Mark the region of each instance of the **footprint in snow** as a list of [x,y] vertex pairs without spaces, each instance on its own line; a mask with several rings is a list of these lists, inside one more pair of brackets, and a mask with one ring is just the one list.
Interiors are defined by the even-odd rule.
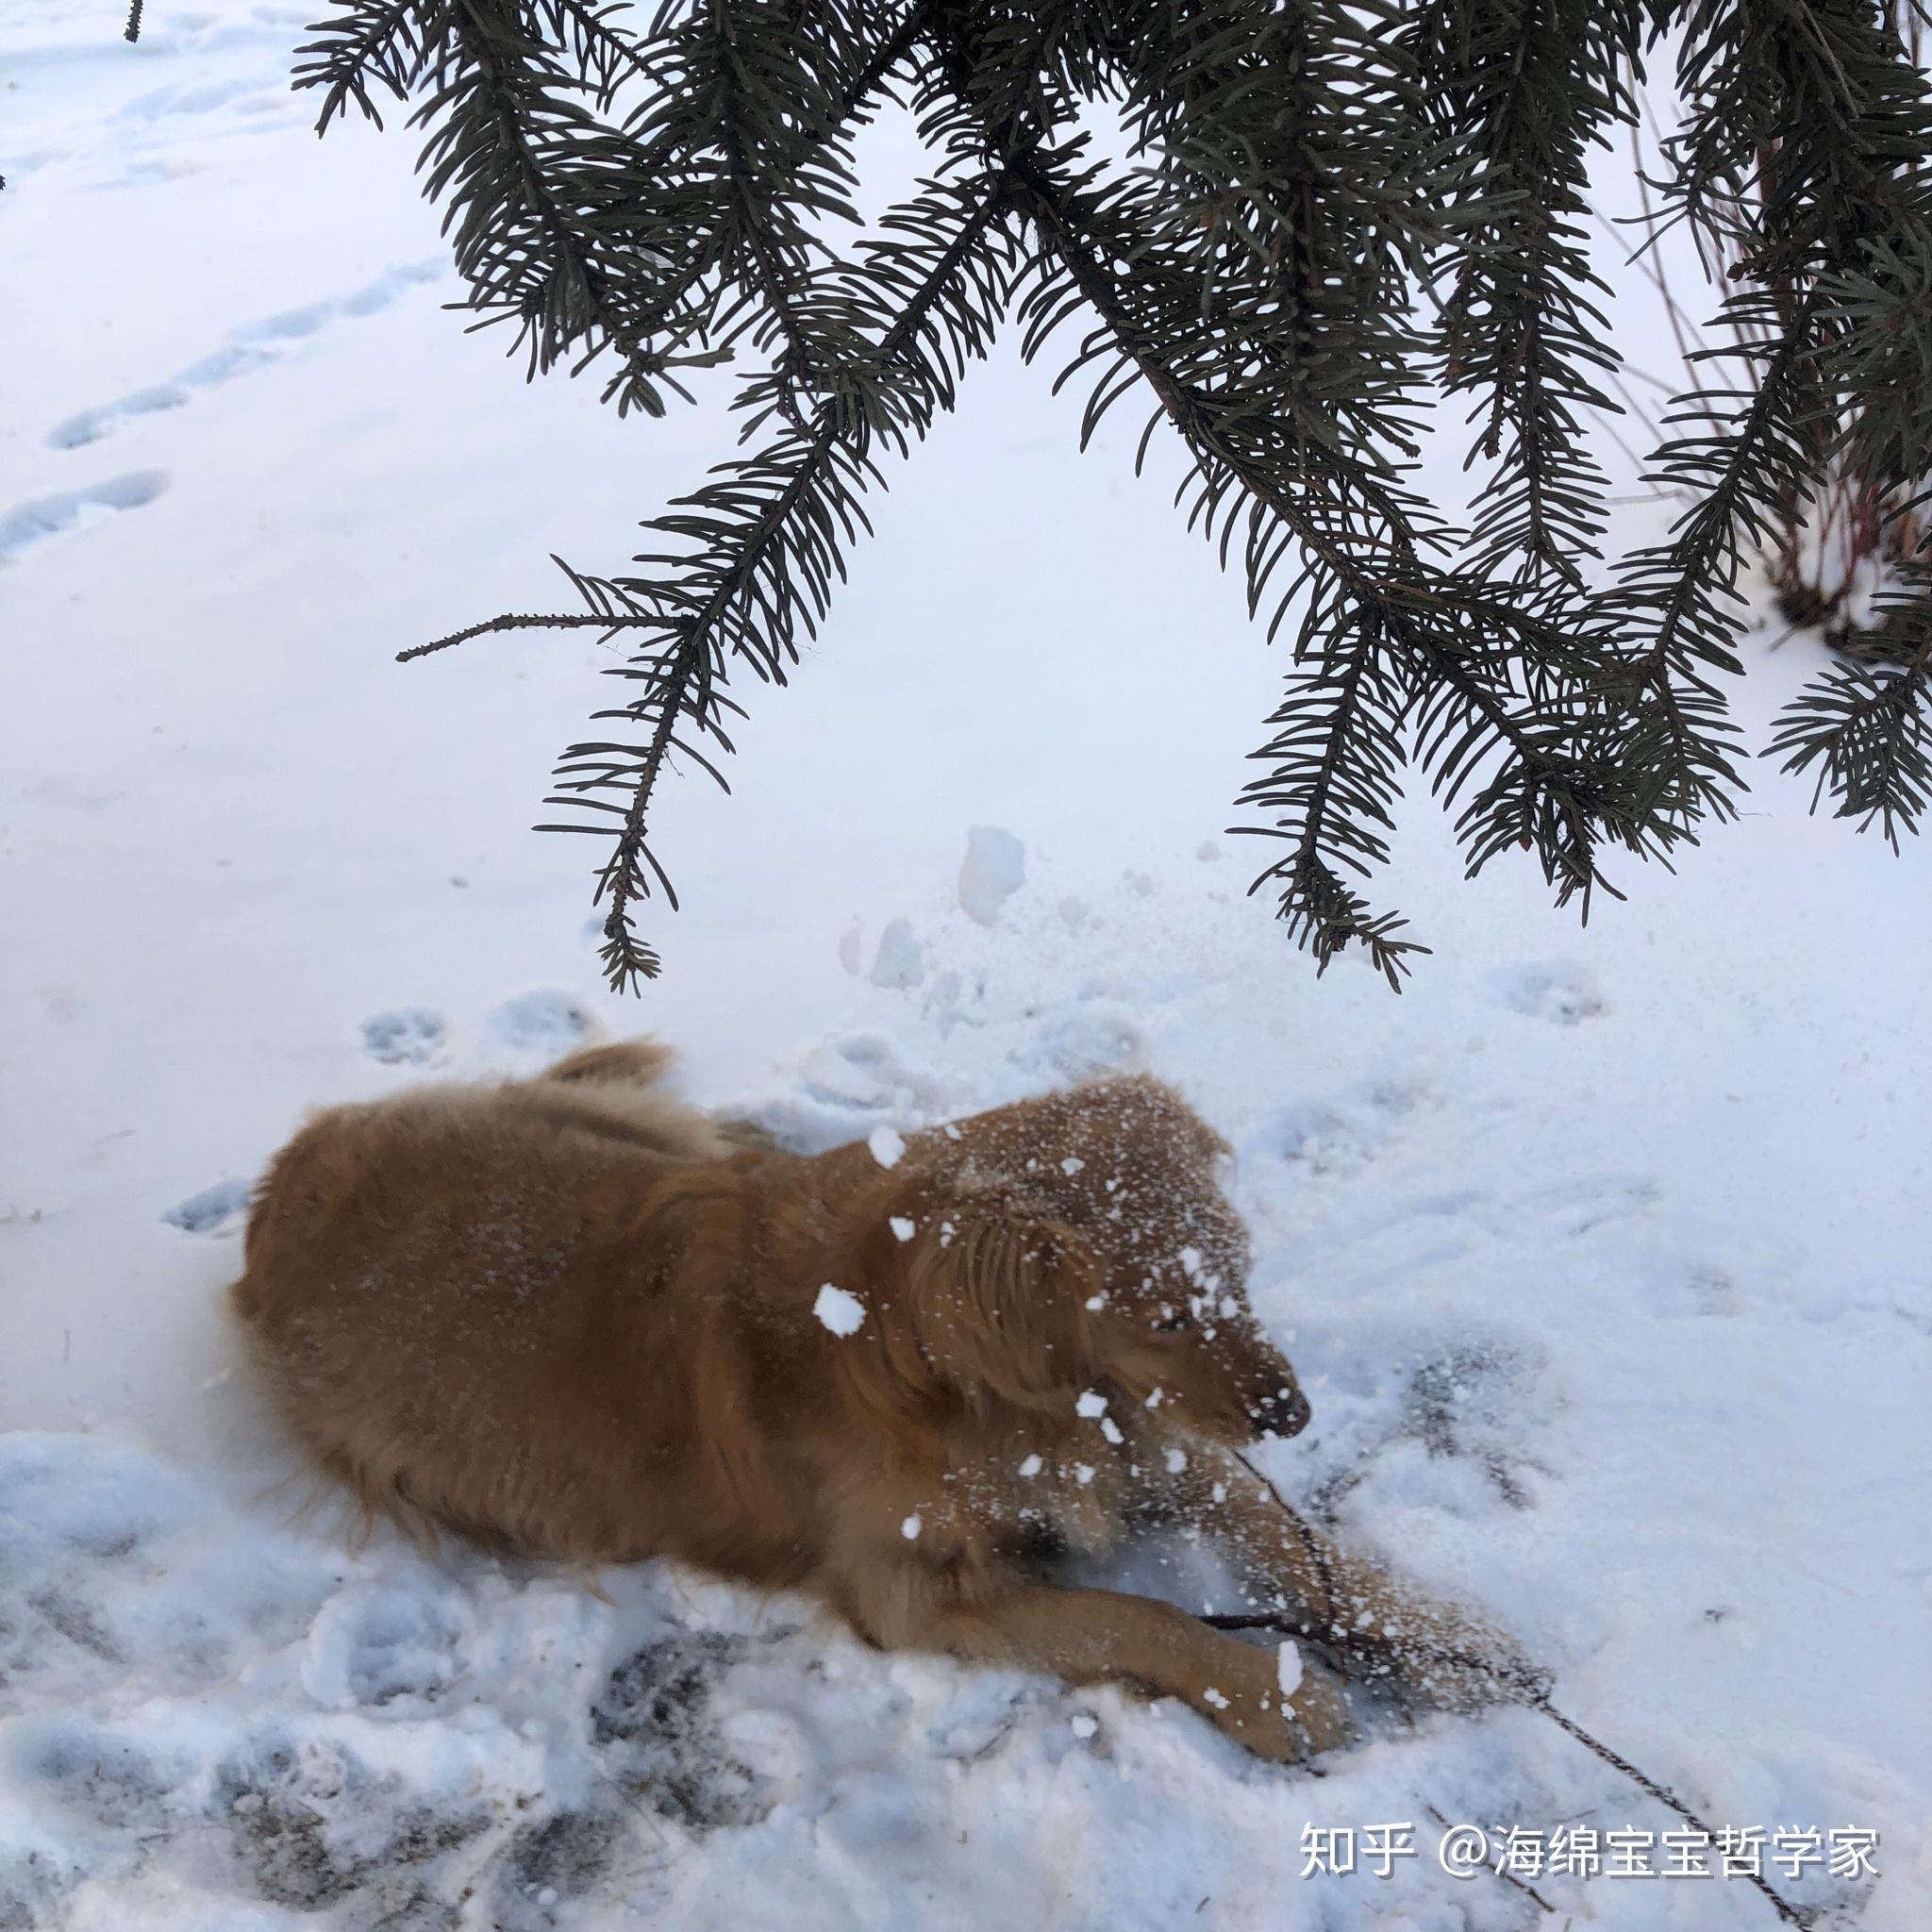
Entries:
[[154,90],[132,99],[114,117],[122,122],[157,123],[174,116],[207,114],[235,103],[247,107],[250,97],[276,96],[276,106],[284,106],[280,90],[265,76],[198,81]]
[[1532,961],[1511,966],[1491,976],[1492,998],[1509,1010],[1571,1027],[1607,1012],[1608,1004],[1585,973],[1572,966]]
[[99,441],[125,420],[183,407],[196,391],[220,386],[273,364],[286,348],[311,337],[342,318],[361,319],[381,312],[410,289],[434,279],[444,271],[441,259],[428,259],[393,268],[349,294],[304,305],[232,330],[226,342],[190,364],[164,382],[143,387],[117,399],[83,410],[58,424],[44,438],[47,446],[60,451]]
[[399,1581],[343,1589],[323,1605],[308,1633],[301,1668],[303,1687],[325,1708],[379,1707],[401,1699],[437,1700],[460,1672],[459,1655],[469,1632],[460,1599],[441,1592],[403,1573]]
[[314,334],[338,313],[340,305],[335,300],[324,300],[292,308],[234,330],[235,339],[242,342],[274,342],[302,339]]
[[11,561],[27,549],[49,537],[105,520],[108,515],[142,507],[154,501],[171,486],[170,475],[161,469],[130,473],[76,490],[30,500],[0,513],[0,564]]
[[833,1039],[812,1051],[804,1063],[802,1085],[812,1100],[830,1107],[868,1113],[890,1107],[901,1090],[917,1095],[930,1084],[924,1074],[902,1058],[898,1044],[881,1032],[857,1032]]
[[1315,1174],[1352,1174],[1360,1170],[1387,1145],[1405,1121],[1425,1100],[1425,1090],[1391,1079],[1359,1090],[1340,1105],[1318,1101],[1294,1102],[1276,1108],[1264,1117],[1243,1143],[1243,1155],[1300,1163]]
[[1150,1055],[1146,1037],[1128,1008],[1117,1001],[1096,995],[1076,1008],[1050,1015],[1041,1022],[1032,1038],[1010,1054],[1008,1058],[1026,1071],[1046,1070],[1066,1080],[1076,1081],[1141,1069],[1148,1065]]
[[238,1231],[247,1211],[253,1184],[244,1178],[221,1181],[190,1196],[164,1212],[162,1221],[186,1232],[219,1238],[231,1236]]
[[959,1110],[962,1094],[903,1056],[899,1043],[882,1032],[857,1032],[828,1039],[805,1058],[794,1089],[743,1108],[743,1118],[789,1152],[814,1154],[863,1138],[874,1126],[895,1121],[901,1125]]
[[486,1020],[486,1027],[497,1043],[520,1053],[540,1054],[548,1059],[560,1057],[581,1043],[593,1029],[594,1018],[586,1004],[569,993],[552,990],[541,990],[521,994],[504,1003]]
[[187,391],[173,382],[140,390],[105,408],[83,411],[57,425],[45,438],[47,446],[62,450],[82,446],[105,436],[115,418],[159,412],[181,407],[188,401]]
[[1607,1224],[1643,1215],[1664,1198],[1664,1191],[1656,1178],[1644,1174],[1601,1174],[1533,1190],[1520,1196],[1511,1215],[1517,1226],[1541,1225],[1567,1238],[1579,1238]]
[[360,1031],[364,1054],[381,1063],[391,1065],[425,1066],[437,1064],[447,1057],[452,1030],[446,1018],[436,1010],[424,1008],[407,1008],[381,1012],[363,1021]]

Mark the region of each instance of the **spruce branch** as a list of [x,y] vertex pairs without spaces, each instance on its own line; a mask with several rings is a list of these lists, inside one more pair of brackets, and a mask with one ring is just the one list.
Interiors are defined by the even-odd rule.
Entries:
[[[1557,901],[1588,910],[1616,852],[1660,859],[1733,808],[1740,779],[1725,686],[1738,665],[1738,578],[1767,530],[1826,475],[1852,472],[1900,533],[1920,528],[1932,429],[1932,98],[1878,0],[674,0],[638,17],[600,0],[339,0],[297,77],[322,92],[324,126],[387,95],[410,101],[477,325],[507,321],[532,374],[608,360],[607,399],[661,414],[686,368],[744,358],[732,396],[746,449],[651,524],[658,542],[623,577],[573,576],[580,609],[504,614],[406,653],[420,657],[497,629],[595,630],[638,694],[558,765],[556,796],[611,842],[599,880],[612,977],[632,985],[658,964],[633,929],[641,901],[672,889],[648,838],[659,778],[680,758],[723,780],[734,675],[782,684],[843,574],[884,450],[908,454],[1009,313],[1028,360],[1074,339],[1055,387],[1080,384],[1083,447],[1122,402],[1152,397],[1135,463],[1169,430],[1188,460],[1175,502],[1243,586],[1271,640],[1296,612],[1295,656],[1243,799],[1279,856],[1261,877],[1318,968],[1351,940],[1397,985],[1418,944],[1357,890],[1384,864],[1405,765],[1426,774],[1473,874],[1507,851],[1533,853]],[[1668,40],[1685,105],[1646,223],[1689,222],[1733,264],[1724,316],[1746,340],[1740,375],[1701,357],[1652,465],[1665,488],[1694,498],[1681,524],[1589,586],[1606,505],[1590,435],[1624,384],[1583,238],[1591,147],[1632,119],[1643,57]],[[1827,679],[1785,722],[1776,746],[1857,818],[1907,830],[1923,813],[1925,593],[1886,616],[1898,671]],[[853,140],[893,90],[909,108],[933,172],[868,231],[857,214]],[[1454,526],[1414,475],[1437,391],[1468,398],[1482,474],[1468,528]],[[1101,154],[1093,117],[1112,116],[1128,146],[1125,167]]]
[[691,332],[690,321],[627,305],[624,238],[600,225],[596,214],[630,161],[626,143],[597,128],[575,95],[598,84],[564,66],[556,50],[532,36],[520,0],[444,0],[448,42],[436,70],[438,89],[413,117],[412,125],[433,128],[421,158],[428,195],[454,202],[456,267],[470,286],[470,306],[490,321],[511,318],[518,324],[513,349],[526,350],[532,378],[575,350],[580,369],[608,346],[618,353],[622,372],[606,392],[619,407],[661,416],[671,358],[653,344],[653,330],[666,330],[674,342]]
[[1784,770],[1794,773],[1817,766],[1813,811],[1827,794],[1839,800],[1835,816],[1856,819],[1861,832],[1876,821],[1887,842],[1897,853],[1900,831],[1917,832],[1932,791],[1932,625],[1931,586],[1918,582],[1915,595],[1895,599],[1894,607],[1923,634],[1917,646],[1899,667],[1849,663],[1836,667],[1799,694],[1780,716],[1777,734],[1764,755],[1784,755]]
[[[793,432],[757,465],[764,479],[782,478],[761,506],[737,525],[700,525],[691,518],[659,520],[681,530],[711,536],[714,550],[703,562],[713,587],[697,608],[669,615],[691,595],[690,587],[637,619],[669,630],[669,649],[635,656],[625,675],[642,676],[647,690],[620,714],[651,728],[641,753],[627,747],[591,774],[571,776],[558,802],[585,809],[621,812],[621,825],[598,877],[596,902],[608,901],[602,957],[608,979],[620,991],[658,974],[658,953],[637,937],[632,907],[649,896],[648,868],[675,911],[676,894],[648,843],[648,812],[682,718],[729,750],[712,697],[728,648],[748,656],[770,681],[783,684],[792,624],[802,621],[809,630],[829,601],[824,502],[814,501],[805,549],[808,603],[800,608],[793,581],[781,572],[761,571],[800,506],[824,488],[825,467],[840,445],[840,424],[828,408],[809,433]],[[742,625],[747,610],[764,617],[784,645],[777,649]],[[615,789],[629,794],[621,808],[589,794]],[[565,771],[585,748],[574,745],[566,755]],[[735,485],[755,466],[733,466]],[[735,636],[727,620],[739,614]],[[742,497],[724,509],[742,508]]]
[[380,129],[384,124],[371,92],[372,82],[398,102],[406,101],[424,70],[429,45],[441,42],[441,25],[433,17],[425,24],[421,0],[353,0],[333,18],[310,28],[322,38],[299,47],[291,85],[296,92],[321,86],[325,91],[315,130],[321,136],[339,115],[345,119],[352,100],[366,119]]
[[[761,298],[766,317],[755,340],[761,351],[781,343],[776,374],[776,408],[795,426],[803,426],[799,392],[816,386],[822,358],[820,345],[806,315],[806,288],[814,265],[826,254],[786,203],[795,184],[774,176],[752,149],[743,130],[758,122],[750,110],[755,89],[768,89],[774,99],[795,102],[799,92],[800,67],[757,75],[748,69],[745,53],[730,31],[727,8],[715,3],[707,11],[715,35],[716,107],[733,226],[741,233],[746,258],[745,285]],[[839,173],[824,199],[827,209],[856,224],[858,218],[849,206],[849,164],[841,154]]]
[[[913,50],[928,0],[913,0],[858,64],[854,73],[838,84],[835,100],[819,124],[802,125],[794,108],[780,124],[781,144],[771,159],[771,175],[780,183],[788,179],[793,165],[827,129],[838,129],[858,118]],[[675,311],[695,295],[705,282],[721,275],[729,251],[725,231],[715,210],[696,205],[686,210],[676,266],[667,277],[657,298],[666,312]],[[665,98],[657,116],[632,124],[640,137],[653,125],[660,130],[643,147],[632,172],[647,182],[701,149],[719,133],[714,124],[708,135],[695,131],[683,117],[683,104],[675,96]]]
[[[532,377],[569,358],[575,374],[614,349],[618,367],[603,392],[624,411],[664,414],[667,392],[691,399],[673,372],[728,356],[733,331],[710,284],[731,284],[740,252],[762,264],[766,292],[780,300],[798,274],[783,258],[809,246],[790,208],[852,219],[841,165],[824,166],[821,150],[878,90],[910,45],[917,7],[892,15],[849,75],[817,54],[801,28],[789,27],[755,75],[717,5],[693,25],[662,17],[643,41],[628,38],[578,0],[341,0],[338,14],[308,47],[294,85],[325,89],[319,132],[352,101],[379,125],[374,89],[405,100],[426,84],[431,93],[411,123],[432,130],[424,157],[426,193],[453,203],[457,265],[485,323],[512,320]],[[631,81],[645,88],[645,102],[618,127],[595,121]],[[741,127],[774,125],[776,136],[747,158]],[[763,95],[760,115],[742,112],[748,87]],[[643,239],[659,225],[675,232],[675,246]],[[719,192],[720,172],[736,181],[735,192]],[[787,243],[772,232],[780,216],[789,224]]]
[[[1397,914],[1376,915],[1339,874],[1338,862],[1361,872],[1388,858],[1388,845],[1377,827],[1393,830],[1388,799],[1403,758],[1399,731],[1407,694],[1390,682],[1393,667],[1372,625],[1360,622],[1331,644],[1322,662],[1305,672],[1270,722],[1280,727],[1278,735],[1250,757],[1270,761],[1271,773],[1243,790],[1248,804],[1290,811],[1294,828],[1290,853],[1251,883],[1251,893],[1272,881],[1280,883],[1279,913],[1292,939],[1311,951],[1319,974],[1353,940],[1397,992],[1409,968],[1406,956],[1430,949],[1394,936],[1406,923]],[[1241,825],[1230,830],[1252,833],[1264,828]]]
[[[1649,481],[1697,494],[1670,541],[1639,549],[1622,565],[1622,582],[1602,603],[1641,642],[1633,657],[1637,693],[1625,755],[1648,772],[1660,816],[1682,836],[1704,816],[1735,817],[1734,792],[1744,784],[1730,756],[1737,728],[1726,720],[1717,676],[1741,670],[1735,649],[1743,602],[1736,586],[1750,541],[1763,535],[1765,518],[1777,503],[1803,494],[1808,450],[1801,439],[1813,397],[1807,379],[1813,308],[1808,303],[1766,350],[1751,344],[1696,352],[1700,366],[1729,358],[1758,362],[1750,391],[1704,387],[1677,400],[1665,423],[1707,425],[1665,443],[1654,458]],[[1734,311],[1748,312],[1753,297],[1733,298]]]
[[[1457,767],[1498,748],[1504,768],[1459,822],[1474,870],[1527,832],[1562,903],[1602,882],[1595,854],[1604,835],[1632,851],[1658,845],[1667,828],[1644,820],[1627,788],[1557,746],[1532,724],[1505,678],[1509,659],[1482,640],[1501,635],[1551,665],[1567,659],[1579,689],[1573,710],[1602,702],[1591,686],[1611,674],[1600,638],[1496,597],[1481,580],[1435,569],[1397,526],[1360,525],[1359,506],[1384,501],[1378,481],[1331,450],[1325,467],[1305,447],[1291,485],[1266,468],[1224,402],[1179,375],[1133,314],[1130,296],[1087,232],[1094,224],[1084,199],[1035,159],[1019,155],[1002,163],[1025,210],[1122,355],[1145,379],[1191,453],[1211,535],[1218,505],[1231,506],[1221,525],[1224,543],[1248,499],[1251,611],[1257,607],[1286,539],[1301,546],[1318,578],[1305,608],[1298,660],[1271,741],[1257,756],[1277,760],[1271,774],[1243,789],[1246,803],[1289,813],[1276,826],[1233,828],[1287,838],[1290,853],[1255,882],[1281,884],[1280,915],[1322,967],[1353,936],[1397,988],[1405,953],[1426,949],[1389,936],[1402,922],[1376,915],[1339,879],[1337,862],[1363,873],[1389,856],[1375,826],[1387,826],[1404,754],[1399,730],[1420,694],[1439,691],[1437,716],[1458,719]],[[1367,659],[1385,652],[1396,661],[1371,676]],[[1512,837],[1482,837],[1500,813]],[[1445,748],[1447,733],[1424,738],[1425,752]],[[1050,325],[1064,319],[1064,307],[1041,304]]]
[[1486,458],[1492,472],[1477,497],[1472,542],[1479,565],[1500,565],[1513,558],[1525,579],[1552,573],[1580,590],[1580,559],[1598,556],[1606,480],[1585,440],[1591,416],[1617,410],[1599,379],[1614,382],[1620,362],[1608,324],[1592,295],[1608,291],[1591,267],[1583,224],[1589,214],[1589,151],[1612,125],[1635,119],[1620,50],[1634,42],[1630,0],[1501,0],[1473,8],[1420,8],[1408,28],[1429,126],[1442,145],[1453,190],[1431,279],[1449,288],[1437,325],[1445,391],[1487,394],[1483,428],[1470,458]]
[[[550,626],[595,627],[608,636],[641,633],[643,641],[615,675],[642,683],[642,692],[623,709],[598,714],[644,727],[642,741],[572,745],[558,770],[559,794],[548,801],[607,815],[617,824],[576,826],[610,835],[613,845],[598,874],[597,900],[608,903],[603,957],[608,976],[621,989],[656,975],[659,958],[636,933],[636,909],[656,882],[675,909],[675,894],[649,842],[649,810],[674,751],[682,751],[724,783],[696,744],[707,738],[728,754],[722,691],[735,660],[767,683],[785,684],[800,631],[812,636],[844,571],[841,549],[868,527],[858,497],[883,479],[870,453],[875,440],[904,452],[953,398],[953,377],[942,361],[908,382],[907,353],[937,330],[958,365],[984,352],[1013,263],[998,183],[984,179],[943,187],[934,183],[924,204],[899,218],[912,239],[877,244],[895,258],[902,298],[887,327],[840,372],[840,386],[803,425],[789,425],[758,454],[723,465],[710,483],[647,525],[679,547],[636,558],[666,573],[644,580],[571,576],[591,611],[561,618],[523,617],[487,621],[425,648],[436,649],[496,629]],[[913,260],[924,271],[909,287],[903,278]]]

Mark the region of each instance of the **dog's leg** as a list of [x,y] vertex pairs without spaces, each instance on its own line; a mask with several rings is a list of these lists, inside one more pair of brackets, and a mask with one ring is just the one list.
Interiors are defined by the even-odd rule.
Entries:
[[1112,1591],[1018,1584],[974,1605],[939,1604],[921,1610],[921,1590],[903,1586],[889,1592],[893,1609],[883,1628],[866,1618],[872,1633],[888,1646],[937,1650],[964,1659],[1017,1666],[1058,1675],[1074,1684],[1114,1680],[1183,1700],[1244,1747],[1274,1760],[1296,1759],[1339,1746],[1352,1732],[1341,1689],[1326,1673],[1310,1667],[1291,1699],[1280,1691],[1277,1652],[1224,1636],[1165,1602]]
[[1238,1459],[1206,1445],[1191,1445],[1185,1469],[1168,1477],[1162,1515],[1198,1526],[1211,1538],[1272,1607],[1285,1607],[1306,1623],[1311,1638],[1381,1662],[1406,1688],[1439,1705],[1464,1709],[1507,1697],[1511,1676],[1521,1679],[1531,1669],[1513,1638],[1479,1612],[1427,1595],[1308,1522]]

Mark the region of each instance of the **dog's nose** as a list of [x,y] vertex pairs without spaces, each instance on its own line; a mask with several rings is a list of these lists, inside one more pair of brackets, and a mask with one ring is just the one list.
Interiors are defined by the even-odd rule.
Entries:
[[1258,1436],[1292,1437],[1306,1427],[1312,1414],[1309,1405],[1297,1387],[1282,1386],[1251,1402],[1249,1410]]

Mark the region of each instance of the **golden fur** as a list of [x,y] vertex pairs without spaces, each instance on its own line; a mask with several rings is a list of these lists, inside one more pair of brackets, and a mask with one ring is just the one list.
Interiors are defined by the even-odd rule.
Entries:
[[[670,1556],[760,1588],[797,1588],[831,1607],[868,1641],[1125,1683],[1183,1699],[1249,1748],[1274,1757],[1331,1747],[1348,1733],[1338,1685],[1311,1663],[1291,1704],[1280,1696],[1275,1657],[1152,1599],[1043,1582],[1043,1550],[1105,1551],[1136,1522],[1185,1521],[1216,1537],[1251,1577],[1334,1634],[1359,1619],[1469,1643],[1476,1626],[1396,1587],[1281,1510],[1228,1449],[1307,1420],[1291,1365],[1258,1329],[1246,1302],[1247,1237],[1215,1180],[1225,1146],[1174,1092],[1147,1077],[1099,1081],[911,1136],[890,1170],[861,1143],[808,1158],[747,1146],[662,1090],[663,1050],[639,1041],[586,1050],[530,1081],[426,1089],[316,1115],[275,1160],[255,1203],[233,1305],[286,1422],[312,1457],[375,1512],[418,1530],[443,1524],[494,1546],[589,1564]],[[841,1338],[813,1314],[826,1284],[858,1297],[864,1320]]]

